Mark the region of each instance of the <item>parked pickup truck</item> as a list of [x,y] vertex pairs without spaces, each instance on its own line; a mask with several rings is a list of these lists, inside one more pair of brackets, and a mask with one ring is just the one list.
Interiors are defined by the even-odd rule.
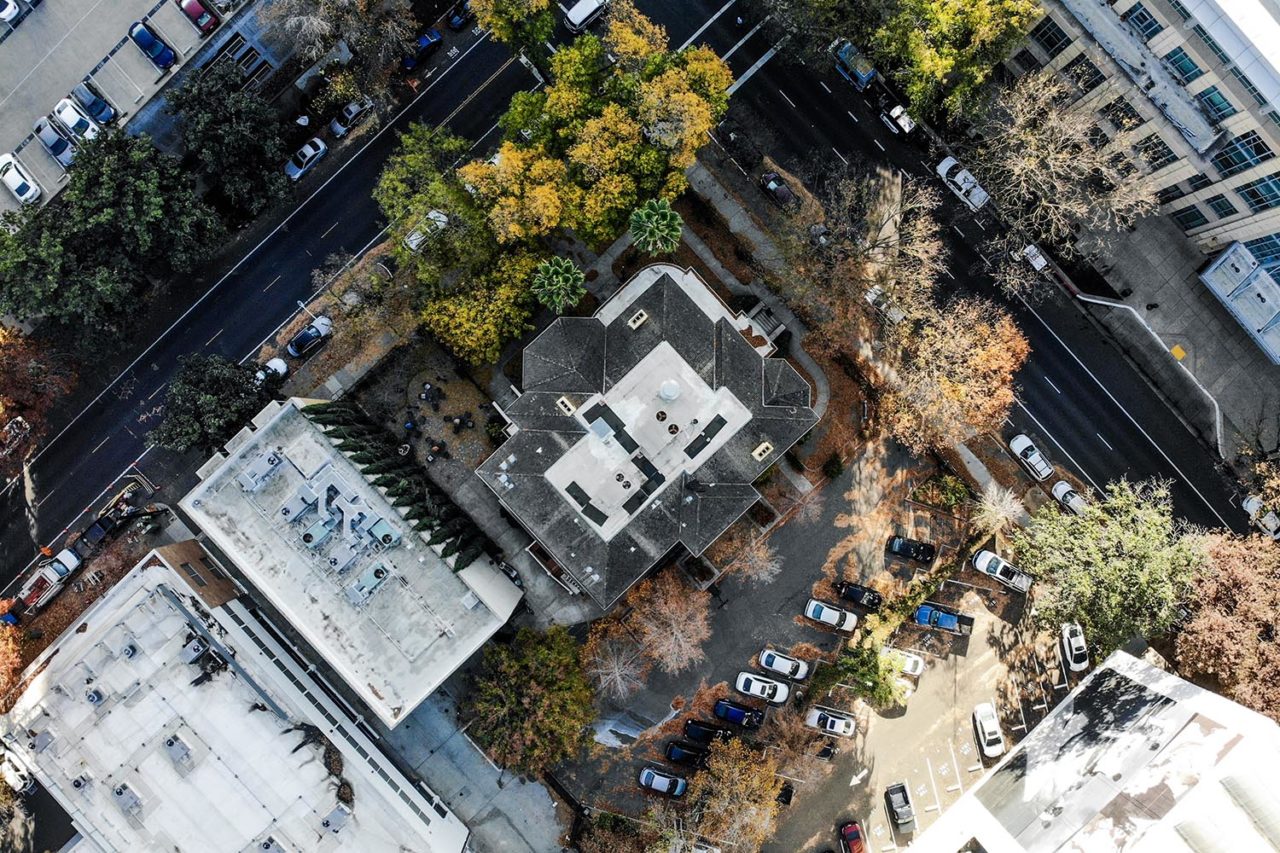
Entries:
[[73,549],[65,549],[56,556],[41,565],[38,570],[21,586],[18,597],[27,613],[34,612],[52,600],[62,588],[66,580],[83,563],[80,557]]
[[895,828],[899,833],[906,833],[913,832],[915,828],[915,819],[909,791],[905,782],[899,782],[887,787],[885,793],[886,804]]
[[973,618],[956,612],[937,604],[926,602],[918,607],[914,615],[915,624],[922,627],[933,628],[955,634],[967,635],[971,633],[974,623]]
[[1033,579],[1030,575],[1014,566],[991,551],[984,549],[975,554],[972,560],[974,568],[981,573],[991,576],[1008,588],[1021,593],[1026,593],[1031,587]]

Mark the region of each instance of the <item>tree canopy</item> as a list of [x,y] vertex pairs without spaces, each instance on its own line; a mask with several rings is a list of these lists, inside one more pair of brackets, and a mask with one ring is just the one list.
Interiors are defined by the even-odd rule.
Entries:
[[195,179],[175,158],[157,151],[147,137],[105,130],[94,140],[83,143],[57,204],[5,214],[0,232],[0,311],[24,320],[44,317],[80,328],[118,331],[133,309],[132,299],[142,291],[149,276],[192,273],[219,245],[221,228],[212,211],[197,195]]
[[506,341],[519,336],[529,329],[530,299],[529,283],[538,262],[535,257],[525,252],[502,256],[493,270],[486,274],[467,290],[432,298],[427,302],[420,315],[424,326],[444,345],[461,358],[475,364],[491,364],[496,362]]
[[301,57],[309,61],[320,59],[341,39],[346,41],[354,56],[346,68],[366,94],[376,95],[386,89],[399,59],[411,51],[415,36],[415,21],[409,0],[274,0],[263,9],[263,18],[290,41]]
[[626,603],[632,610],[628,623],[636,633],[645,652],[665,673],[679,673],[705,658],[702,645],[710,635],[709,614],[710,596],[707,592],[690,588],[672,571],[664,571],[639,583],[627,593]]
[[537,268],[532,283],[532,292],[539,302],[559,314],[575,306],[587,292],[584,285],[585,277],[584,272],[567,257],[554,257],[540,263]]
[[276,109],[254,93],[244,90],[242,71],[232,62],[219,62],[201,73],[188,75],[182,86],[167,94],[166,112],[179,118],[185,139],[191,141],[188,157],[196,163],[209,188],[212,202],[234,219],[249,220],[284,195],[289,183],[282,172],[285,150]]
[[580,664],[578,645],[563,626],[555,626],[544,633],[522,628],[510,646],[494,642],[485,646],[483,671],[476,678],[466,714],[473,720],[470,731],[498,764],[523,772],[538,773],[575,753],[585,741],[585,730],[593,719],[592,690]]
[[1157,482],[1133,483],[1123,480],[1110,483],[1105,494],[1088,503],[1081,515],[1063,512],[1049,504],[1036,513],[1027,527],[1013,534],[1014,549],[1021,567],[1041,580],[1036,605],[1039,620],[1055,629],[1062,623],[1078,622],[1101,658],[1137,636],[1151,638],[1167,633],[1177,617],[1177,607],[1188,600],[1193,579],[1204,564],[1204,554],[1191,529],[1174,518],[1168,483]]
[[1176,659],[1179,673],[1190,679],[1208,683],[1229,698],[1280,722],[1280,700],[1274,687],[1280,680],[1280,646],[1277,642],[1277,614],[1280,610],[1280,548],[1263,536],[1238,537],[1219,532],[1205,537],[1206,568],[1198,579],[1191,620],[1181,628],[1176,639]]
[[258,382],[255,367],[232,362],[220,356],[197,354],[182,357],[179,368],[167,390],[161,423],[146,436],[150,444],[182,452],[194,449],[210,452],[221,446],[246,424],[271,398],[277,380],[269,370],[265,381]]
[[690,783],[688,795],[692,801],[700,801],[701,811],[698,820],[698,831],[702,836],[715,839],[730,848],[757,849],[773,835],[779,806],[777,799],[783,780],[776,775],[777,764],[774,758],[739,739],[713,743],[706,768],[695,774]]
[[[25,460],[46,430],[48,414],[53,405],[74,387],[77,376],[68,359],[48,346],[8,328],[0,327],[0,477],[12,477],[20,471]],[[24,426],[14,421],[19,418]]]
[[471,7],[480,25],[491,31],[495,39],[511,44],[518,48],[527,48],[539,45],[550,39],[555,25],[554,13],[550,0],[472,0]]

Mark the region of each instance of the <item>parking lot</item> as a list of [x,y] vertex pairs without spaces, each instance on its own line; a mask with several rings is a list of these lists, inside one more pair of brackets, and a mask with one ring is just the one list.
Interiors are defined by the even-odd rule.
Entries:
[[[17,0],[24,10],[11,29],[0,23],[4,42],[0,52],[0,110],[6,118],[0,125],[0,152],[13,152],[44,190],[45,201],[65,184],[66,173],[32,136],[32,125],[80,82],[89,78],[125,121],[168,80],[170,74],[192,55],[201,43],[198,31],[172,0],[96,0],[87,4],[44,2],[33,8],[24,0]],[[176,64],[166,72],[160,72],[126,36],[131,23],[142,20],[178,55]],[[0,194],[0,210],[16,209],[17,203],[10,194]]]

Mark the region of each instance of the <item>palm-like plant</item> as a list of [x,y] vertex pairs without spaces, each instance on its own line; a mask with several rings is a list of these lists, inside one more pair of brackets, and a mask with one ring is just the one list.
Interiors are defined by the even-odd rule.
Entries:
[[682,235],[683,220],[666,199],[651,199],[633,211],[630,218],[630,229],[634,243],[641,251],[651,255],[669,254],[674,252],[678,246]]
[[585,275],[569,258],[555,257],[539,263],[532,282],[532,291],[538,301],[559,314],[576,305],[587,292],[584,285]]

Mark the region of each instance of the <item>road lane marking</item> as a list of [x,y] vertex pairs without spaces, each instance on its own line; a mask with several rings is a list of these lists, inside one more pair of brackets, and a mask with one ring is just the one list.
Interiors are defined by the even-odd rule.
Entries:
[[873,138],[873,141],[878,148],[883,152],[886,152],[886,150],[882,144],[878,140]]
[[741,46],[759,31],[771,16],[766,16],[761,22],[756,25],[742,38],[727,51],[724,55],[720,57],[722,61],[727,61],[731,55],[737,51]]
[[1119,402],[1116,398],[1047,323],[1021,295],[1019,299],[1027,309],[1050,333],[1072,359],[1076,362],[1138,430],[1168,463],[1184,482],[1201,500],[1219,520],[1225,529],[1231,527],[1202,493],[1193,484],[1160,446]]
[[847,110],[846,112],[849,116],[855,123],[859,123],[859,119],[850,111]]
[[222,334],[225,329],[223,328],[216,333],[208,340],[204,346],[207,347]]
[[1063,393],[1047,376],[1043,376],[1044,380],[1053,390],[1059,394]]
[[216,282],[212,285],[140,354],[105,387],[56,435],[35,454],[27,464],[28,469],[114,387],[166,337],[193,312],[198,308],[250,258],[287,226],[289,222],[333,181],[361,157],[364,152],[384,133],[395,126],[397,122],[423,98],[471,52],[489,39],[487,35],[477,40],[465,52],[374,134],[338,169],[300,203],[257,244],[247,252]]
[[768,51],[727,89],[727,94],[731,96],[777,53],[777,47],[775,46]]
[[263,292],[265,292],[269,289],[282,278],[282,274],[280,274],[267,285],[267,286],[263,288]]
[[677,52],[681,51],[688,47],[695,40],[715,21],[726,11],[736,3],[736,0],[729,0],[723,6],[702,24],[677,50]]
[[1102,437],[1100,433],[1095,432],[1095,434],[1099,439],[1110,451],[1114,452],[1114,448]]
[[335,222],[331,227],[322,234],[320,239],[324,239],[330,233],[338,226],[339,222]]
[[832,145],[832,150],[836,155],[846,166],[849,165],[849,161],[837,150]]
[[90,453],[91,456],[96,453],[112,436],[109,435],[101,441]]
[[820,86],[829,94],[833,94],[831,89],[826,85],[824,81],[819,81]]
[[157,394],[166,387],[167,383],[165,383],[157,387],[146,399],[146,400],[150,401]]
[[1071,455],[1061,444],[1052,433],[1047,430],[1043,425],[1020,400],[1018,405],[1033,421],[1042,432],[1050,438],[1053,442],[1093,486],[1101,493],[1105,492],[1088,473]]
[[796,108],[796,104],[787,96],[785,92],[780,89],[778,91],[781,96],[793,107],[791,108]]

